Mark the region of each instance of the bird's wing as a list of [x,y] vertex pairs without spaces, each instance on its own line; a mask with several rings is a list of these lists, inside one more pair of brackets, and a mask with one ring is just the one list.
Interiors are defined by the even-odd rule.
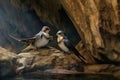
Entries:
[[17,38],[11,35],[9,35],[10,37],[20,42],[27,43],[32,43],[35,39],[35,37],[30,38],[26,38],[22,39],[24,38],[20,39],[22,38]]
[[44,35],[42,34],[44,33],[40,31],[40,32],[35,35],[36,39],[38,37],[42,38]]
[[41,30],[39,33],[34,36],[39,37],[41,37],[39,38],[45,37],[45,38],[50,40],[50,36],[46,36]]
[[70,50],[70,51],[74,52],[75,55],[83,61],[86,59],[76,50],[76,49],[72,44],[66,37],[64,40],[63,38],[63,41],[66,47],[67,46]]

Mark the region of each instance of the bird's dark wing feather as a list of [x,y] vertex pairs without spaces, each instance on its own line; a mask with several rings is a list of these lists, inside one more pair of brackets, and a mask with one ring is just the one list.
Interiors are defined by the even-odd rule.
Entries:
[[65,46],[66,46],[71,50],[69,51],[73,51],[75,55],[83,61],[86,59],[76,50],[76,49],[68,39],[66,38],[67,39],[63,39]]
[[27,43],[31,43],[35,41],[35,37],[31,37],[33,38],[29,38],[21,39],[21,42]]
[[42,34],[44,33],[40,31],[40,32],[35,35],[36,39],[38,37],[42,38],[44,35]]
[[35,39],[35,37],[30,38],[26,38],[22,39],[24,38],[20,39],[22,38],[17,38],[11,35],[9,35],[10,37],[20,42],[26,43],[29,44],[27,43],[32,43]]
[[39,33],[34,36],[37,37],[41,37],[39,38],[45,37],[47,39],[51,39],[44,34],[42,33],[44,32],[39,32]]

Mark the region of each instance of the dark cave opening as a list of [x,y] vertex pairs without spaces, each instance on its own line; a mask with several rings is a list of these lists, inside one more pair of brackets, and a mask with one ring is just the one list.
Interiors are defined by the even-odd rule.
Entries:
[[66,32],[66,34],[73,44],[76,45],[81,39],[74,25],[68,16],[65,10],[63,9],[65,8],[61,8],[59,11],[61,20],[63,23],[64,25],[65,23],[65,27],[60,27],[62,30]]

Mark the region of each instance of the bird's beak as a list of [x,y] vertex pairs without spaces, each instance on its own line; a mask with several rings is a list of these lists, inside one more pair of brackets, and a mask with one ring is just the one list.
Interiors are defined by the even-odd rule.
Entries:
[[45,33],[49,34],[50,30],[47,30],[43,32],[45,32]]

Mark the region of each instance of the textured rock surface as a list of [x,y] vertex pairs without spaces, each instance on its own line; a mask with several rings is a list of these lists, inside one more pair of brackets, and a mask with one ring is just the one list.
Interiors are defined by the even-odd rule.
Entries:
[[[23,72],[34,71],[40,71],[52,73],[53,73],[55,70],[57,74],[57,70],[60,71],[59,69],[64,70],[68,70],[68,72],[72,71],[73,72],[77,72],[81,71],[79,72],[83,71],[83,65],[79,63],[81,63],[81,61],[73,54],[65,54],[58,50],[54,48],[50,48],[52,49],[41,49],[37,51],[35,50],[31,50],[28,52],[23,52],[17,55],[16,58],[16,63],[21,66],[17,66],[17,72],[21,72],[25,73]],[[61,73],[64,73],[64,71],[62,72],[61,70]]]
[[[69,0],[61,0],[61,2],[67,13],[71,20],[74,24],[81,37],[82,41],[85,46],[84,48],[86,48],[87,54],[91,54],[93,58],[94,57],[100,60],[104,60],[102,59],[104,58],[100,59],[100,56],[97,50],[97,48],[105,48],[105,52],[108,54],[101,53],[103,54],[111,60],[113,60],[113,57],[111,57],[110,58],[110,53],[113,56],[115,54],[116,54],[117,57],[119,57],[119,52],[118,48],[120,48],[117,44],[119,44],[120,41],[117,34],[119,33],[119,28],[120,20],[118,16],[119,16],[119,12],[118,14],[119,8],[118,9],[119,4],[119,0],[110,0],[112,1],[106,0],[102,1],[100,0],[94,1],[96,0],[86,0],[88,1],[80,0],[75,0],[77,1]],[[116,60],[114,58],[114,61],[117,61],[115,60],[119,61],[120,63],[119,58],[116,58]],[[111,52],[113,51],[112,50],[116,51],[116,53]],[[94,63],[93,59],[90,60]],[[105,33],[110,32],[107,34]],[[110,36],[113,35],[113,37]],[[80,45],[79,43],[78,46]],[[109,35],[109,39],[108,37]]]
[[10,52],[5,49],[0,47],[0,77],[4,77],[9,76],[7,77],[12,76],[16,75],[15,74],[15,67],[12,62],[13,57],[17,56],[13,53],[11,52]]
[[[65,54],[58,50],[54,48],[47,49],[45,48],[37,50],[30,50],[25,52],[21,52],[20,54],[15,55],[15,54],[8,51],[2,48],[0,48],[0,50],[3,50],[0,53],[1,57],[0,62],[0,77],[13,76],[15,76],[15,72],[18,75],[27,75],[32,74],[32,75],[49,74],[81,74],[87,74],[108,75],[114,75],[118,77],[119,77],[120,73],[119,74],[120,68],[120,67],[116,65],[110,64],[96,64],[92,65],[88,64],[82,64],[80,60],[73,54]],[[8,55],[6,54],[9,53]],[[10,54],[12,55],[9,55]]]

